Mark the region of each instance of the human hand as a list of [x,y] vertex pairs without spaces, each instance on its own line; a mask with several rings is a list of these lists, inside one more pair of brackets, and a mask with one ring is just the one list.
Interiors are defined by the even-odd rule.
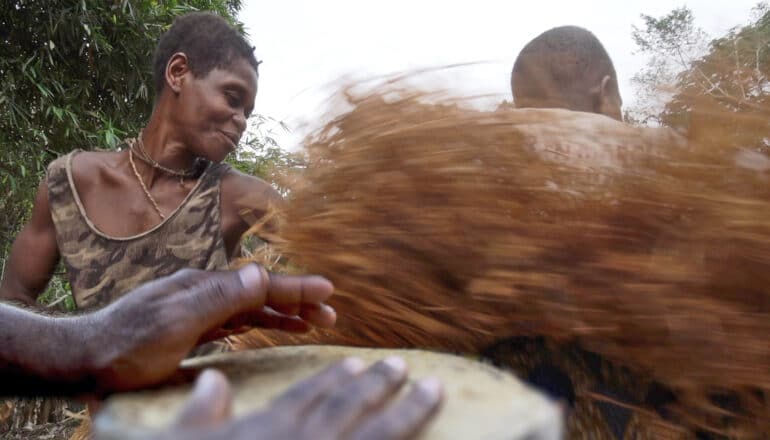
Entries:
[[187,269],[139,287],[103,309],[88,315],[88,332],[84,342],[88,345],[87,362],[100,389],[119,391],[157,384],[175,371],[179,363],[196,344],[248,327],[259,326],[294,331],[306,331],[311,326],[332,327],[336,319],[335,311],[323,302],[333,293],[333,285],[327,280],[318,276],[288,276],[269,274],[259,266],[249,265],[237,271],[211,272]]
[[406,381],[407,367],[401,358],[389,358],[373,365],[365,371],[362,360],[351,358],[333,366],[318,374],[296,384],[273,400],[267,409],[233,421],[231,417],[232,391],[226,378],[216,370],[206,370],[199,376],[193,391],[173,426],[167,431],[153,435],[123,427],[117,427],[97,418],[95,425],[96,439],[103,440],[118,438],[149,438],[157,440],[204,439],[263,440],[267,439],[330,440],[340,439],[363,440],[411,439],[420,433],[435,415],[443,399],[441,384],[433,378],[417,382],[403,398],[390,402]]

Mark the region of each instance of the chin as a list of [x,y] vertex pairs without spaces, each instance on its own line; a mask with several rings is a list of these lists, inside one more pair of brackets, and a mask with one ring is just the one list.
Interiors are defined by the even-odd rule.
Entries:
[[217,163],[224,161],[228,154],[232,152],[233,150],[229,144],[225,145],[220,141],[216,140],[202,146],[197,151],[197,156],[212,162]]
[[231,150],[227,150],[212,152],[210,151],[206,154],[201,157],[215,163],[219,163],[225,160],[227,156]]

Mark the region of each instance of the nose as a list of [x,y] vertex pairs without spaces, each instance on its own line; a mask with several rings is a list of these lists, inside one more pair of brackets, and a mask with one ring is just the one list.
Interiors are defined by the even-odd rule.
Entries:
[[234,122],[237,129],[239,133],[243,133],[246,129],[247,124],[245,115],[241,113],[235,113],[233,117]]

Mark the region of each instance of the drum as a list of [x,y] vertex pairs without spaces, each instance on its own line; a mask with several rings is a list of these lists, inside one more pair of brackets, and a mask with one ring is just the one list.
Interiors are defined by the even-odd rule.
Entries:
[[[214,367],[223,372],[232,383],[234,392],[233,413],[235,418],[265,408],[271,399],[296,382],[313,374],[346,357],[357,356],[369,363],[394,355],[402,357],[408,363],[411,380],[427,377],[437,377],[444,383],[445,401],[438,415],[430,424],[421,439],[545,439],[560,439],[562,431],[562,413],[560,408],[546,396],[525,385],[511,374],[479,361],[452,355],[419,350],[370,349],[333,346],[301,346],[297,347],[280,347],[220,354],[186,360],[182,368],[188,371]],[[101,438],[133,438],[138,430],[161,429],[172,422],[189,394],[192,384],[184,384],[148,391],[115,395],[108,399],[105,406],[96,419],[95,428]]]

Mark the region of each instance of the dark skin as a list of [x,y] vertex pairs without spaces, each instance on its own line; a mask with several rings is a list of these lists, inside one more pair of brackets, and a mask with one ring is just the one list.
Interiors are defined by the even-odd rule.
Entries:
[[[335,318],[334,311],[322,303],[332,294],[333,286],[321,276],[272,276],[258,266],[250,265],[238,271],[212,272],[185,270],[142,286],[103,309],[83,315],[55,318],[0,303],[0,395],[65,395],[133,390],[162,383],[174,373],[185,354],[197,344],[227,334],[246,325],[285,321],[283,328],[306,331],[308,323],[323,327],[333,326]],[[386,408],[382,408],[405,383],[406,367],[401,359],[393,358],[379,362],[364,372],[363,362],[349,359],[293,386],[267,409],[230,422],[232,391],[225,377],[213,370],[204,371],[174,426],[165,432],[134,432],[129,428],[106,425],[96,419],[97,438],[178,439],[406,439],[415,437],[435,413],[442,400],[441,385],[433,380],[419,382],[406,396]],[[296,311],[299,317],[264,312],[266,308]],[[36,334],[36,343],[30,344],[29,334]]]
[[[575,81],[582,81],[585,92],[575,104],[560,100],[557,96],[544,96],[540,99],[531,97],[522,97],[517,95],[515,89],[513,92],[514,102],[517,108],[560,108],[591,113],[602,114],[622,122],[622,99],[618,93],[610,90],[609,84],[611,80],[610,75],[605,75],[598,84],[591,84],[580,78],[576,78]],[[527,78],[520,78],[515,72],[513,81],[521,83]]]
[[[168,168],[182,170],[191,168],[196,157],[219,162],[234,150],[246,127],[246,121],[253,109],[257,88],[257,73],[249,63],[242,59],[235,59],[226,69],[216,68],[203,77],[196,77],[189,68],[186,54],[178,53],[171,57],[167,65],[165,78],[166,82],[142,137],[145,149],[154,160]],[[73,157],[73,180],[88,217],[98,230],[110,236],[128,237],[143,233],[159,224],[161,219],[139,184],[129,162],[128,151],[115,152],[83,152]],[[39,186],[30,221],[21,231],[14,242],[0,289],[0,298],[32,304],[45,288],[59,259],[55,230],[48,200],[47,185],[44,180]],[[270,207],[281,203],[281,197],[268,183],[231,169],[221,180],[221,228],[228,256],[236,256],[240,238],[250,225],[244,220],[243,209],[251,211],[252,217],[260,218]],[[197,183],[197,179],[185,179],[180,185],[180,179],[157,170],[135,158],[135,165],[146,186],[164,214],[169,215],[180,205]]]
[[[136,389],[160,383],[175,371],[179,363],[196,345],[255,326],[274,328],[297,332],[307,331],[311,326],[332,327],[336,319],[335,311],[323,302],[332,294],[333,286],[326,279],[316,276],[286,276],[268,273],[257,265],[249,265],[238,271],[210,272],[188,269],[143,285],[104,308],[87,314],[64,317],[45,316],[0,302],[0,393],[8,395],[68,394],[75,391],[95,393]],[[35,335],[34,343],[30,343],[29,335]]]

